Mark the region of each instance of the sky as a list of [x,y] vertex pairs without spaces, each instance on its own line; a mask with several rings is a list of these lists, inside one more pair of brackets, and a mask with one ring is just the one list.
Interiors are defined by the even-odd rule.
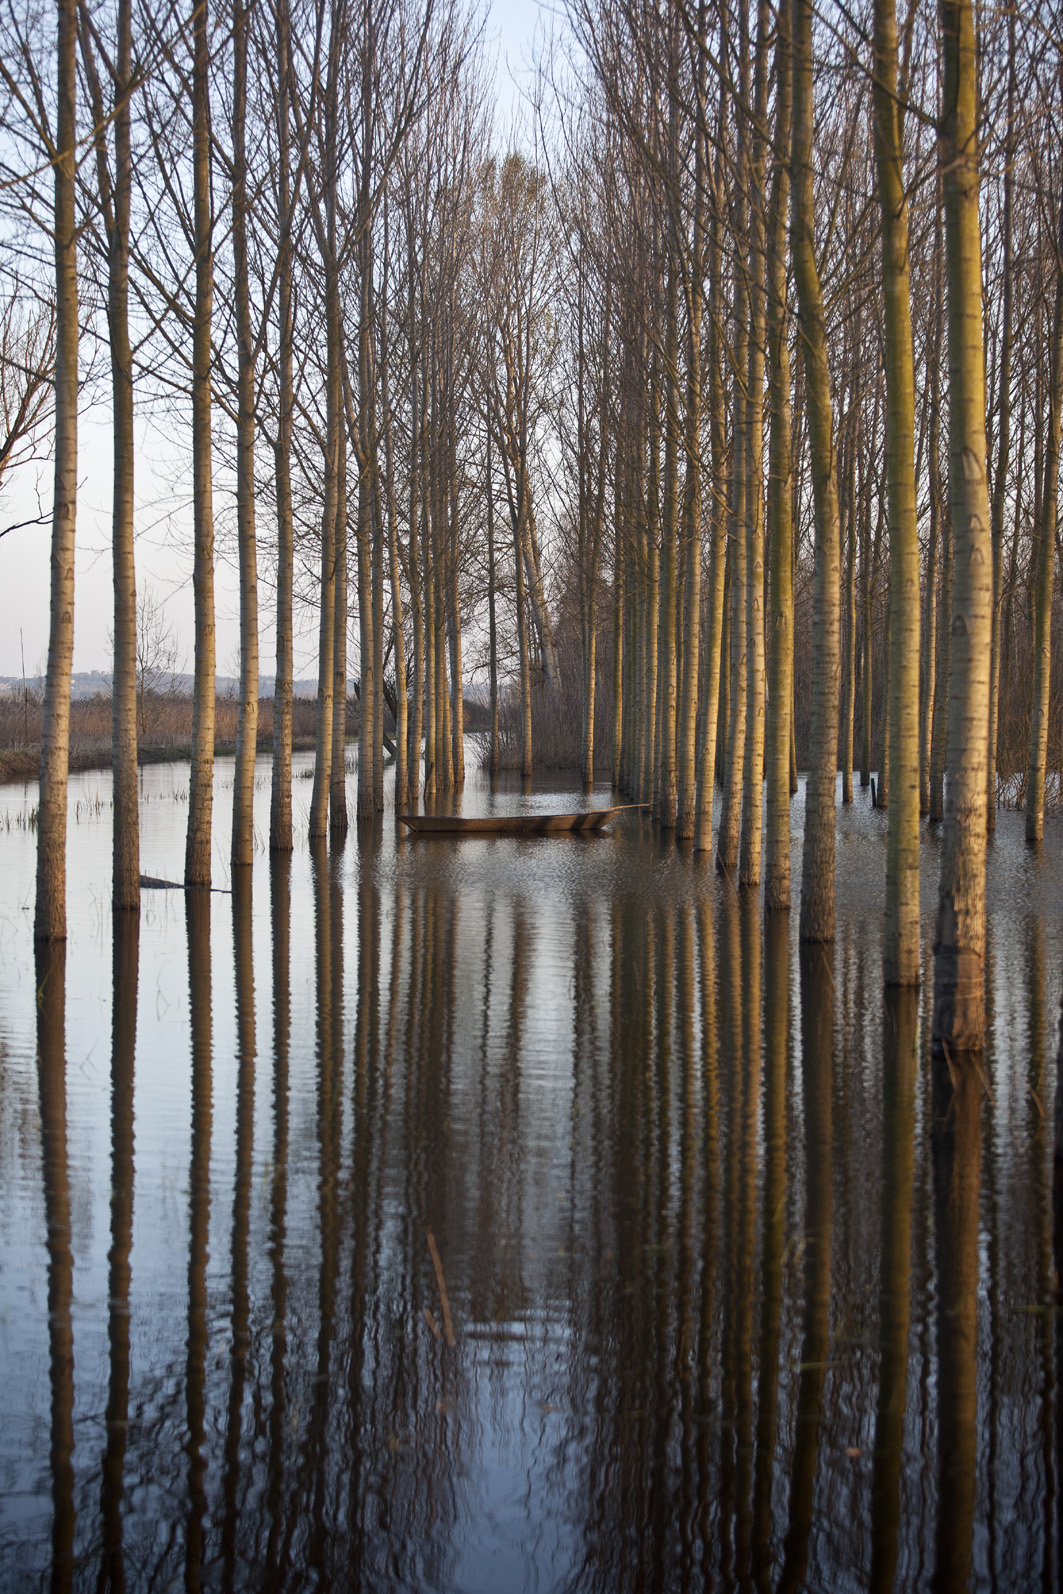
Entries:
[[[190,460],[142,416],[139,426],[136,468],[136,552],[138,591],[148,588],[162,605],[177,641],[181,669],[191,673],[193,648],[191,549]],[[0,483],[0,531],[44,512],[46,523],[0,534],[0,676],[43,675],[48,642],[51,464],[47,459],[18,466]],[[79,443],[74,672],[110,670],[112,597],[110,555],[111,471],[112,440],[105,398],[85,401],[79,416]],[[504,134],[519,111],[521,81],[527,81],[536,32],[550,27],[552,7],[537,0],[488,0],[487,36],[496,52],[496,127]],[[238,674],[238,588],[226,497],[219,481],[215,498],[217,550],[216,579],[217,665],[219,675]],[[276,644],[271,619],[274,597],[266,560],[262,560],[259,589],[261,674],[272,675]],[[297,617],[295,677],[316,676],[316,612]],[[106,349],[100,351],[104,381],[93,384],[93,392],[106,394]]]

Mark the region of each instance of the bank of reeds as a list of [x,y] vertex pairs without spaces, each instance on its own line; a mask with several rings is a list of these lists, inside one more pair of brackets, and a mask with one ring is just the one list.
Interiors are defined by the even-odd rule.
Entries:
[[[0,698],[0,780],[33,779],[39,771],[42,730],[42,704],[38,696],[18,693]],[[153,763],[190,758],[192,742],[192,703],[189,695],[145,695],[138,745],[139,762]],[[70,761],[71,770],[106,768],[111,764],[111,699],[101,695],[71,702]],[[238,704],[228,694],[217,696],[215,750],[218,755],[235,750]],[[312,698],[297,697],[293,704],[293,746],[299,751],[314,746],[316,703]],[[273,731],[273,699],[259,701],[257,744],[260,751],[271,750]],[[356,707],[352,700],[348,705],[347,734],[357,734]]]

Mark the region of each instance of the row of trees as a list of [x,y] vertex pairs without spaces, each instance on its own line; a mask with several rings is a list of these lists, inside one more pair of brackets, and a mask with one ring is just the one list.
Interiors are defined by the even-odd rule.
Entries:
[[519,706],[520,766],[531,773],[538,735],[565,695],[566,635],[578,637],[582,775],[593,780],[604,732],[613,779],[779,909],[790,906],[789,810],[799,752],[808,769],[800,931],[807,941],[833,938],[836,771],[850,800],[855,760],[888,811],[886,981],[917,982],[919,812],[945,819],[934,1033],[956,1050],[981,1044],[985,851],[1002,775],[1021,770],[1030,839],[1041,836],[1046,787],[1063,336],[1059,41],[1043,17],[986,13],[978,39],[968,0],[897,17],[891,0],[815,18],[810,4],[571,0],[565,54],[540,77],[531,148],[500,155],[492,142],[481,24],[455,0],[302,0],[144,9],[132,0],[58,0],[56,19],[5,17],[5,192],[25,225],[10,230],[31,262],[35,225],[54,243],[55,381],[52,641],[42,771],[37,937],[64,935],[65,721],[72,639],[78,334],[105,310],[115,424],[115,907],[137,907],[133,402],[167,409],[193,480],[196,692],[186,883],[209,884],[213,745],[215,485],[233,505],[241,584],[241,687],[232,835],[233,868],[251,863],[261,544],[276,591],[276,691],[270,848],[290,849],[292,624],[300,600],[319,612],[319,693],[311,836],[348,828],[342,723],[350,675],[360,688],[359,815],[382,807],[385,710],[395,718],[397,805],[461,785],[464,775],[462,688],[471,661],[490,681],[490,763],[498,767],[500,702]]

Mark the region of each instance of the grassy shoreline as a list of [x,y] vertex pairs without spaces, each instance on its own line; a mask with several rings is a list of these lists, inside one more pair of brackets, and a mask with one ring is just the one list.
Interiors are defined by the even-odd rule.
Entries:
[[[39,743],[26,748],[0,748],[0,784],[11,784],[39,778],[41,747]],[[110,770],[112,766],[111,746],[109,742],[71,747],[69,762],[70,774],[95,770]],[[192,745],[190,741],[165,744],[142,744],[138,749],[138,765],[142,767],[169,762],[191,762]],[[215,757],[231,755],[236,751],[235,741],[216,741]],[[293,752],[312,750],[315,744],[313,738],[293,738]],[[272,738],[258,742],[258,754],[272,752]]]
[[[138,763],[142,766],[166,762],[190,761],[193,747],[191,698],[183,695],[147,693],[139,705]],[[0,702],[0,784],[36,779],[39,775],[44,717],[40,700],[9,698]],[[98,696],[71,702],[69,768],[72,773],[112,768],[112,704],[109,697]],[[219,695],[215,704],[215,755],[222,756],[235,752],[238,708],[234,698]],[[316,699],[297,698],[293,704],[293,749],[300,751],[315,745]],[[257,749],[260,754],[272,751],[274,720],[273,698],[259,699]],[[348,735],[357,726],[349,704],[347,720]]]

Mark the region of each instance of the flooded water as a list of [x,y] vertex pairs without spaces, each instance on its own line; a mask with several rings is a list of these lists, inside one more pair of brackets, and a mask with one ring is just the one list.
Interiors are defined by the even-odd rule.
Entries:
[[[953,1077],[930,1061],[926,997],[882,995],[880,950],[886,817],[862,800],[839,815],[837,944],[800,951],[796,919],[772,918],[632,813],[600,837],[425,840],[396,834],[392,815],[343,847],[272,864],[263,849],[235,894],[144,893],[140,924],[111,928],[109,776],[71,780],[69,943],[34,958],[34,788],[0,788],[0,1584],[6,1588],[546,1590],[1058,1588],[1063,1395],[1052,1158],[1063,937],[1063,829],[1029,853],[1019,815],[1003,814],[990,850],[989,1044],[981,1074]],[[142,868],[169,879],[181,874],[188,770],[161,765],[142,773]],[[574,789],[489,790],[473,778],[464,810],[580,807]],[[226,886],[231,764],[218,763],[216,879]],[[939,843],[924,845],[926,975]],[[268,833],[268,767],[260,766],[259,829]]]

